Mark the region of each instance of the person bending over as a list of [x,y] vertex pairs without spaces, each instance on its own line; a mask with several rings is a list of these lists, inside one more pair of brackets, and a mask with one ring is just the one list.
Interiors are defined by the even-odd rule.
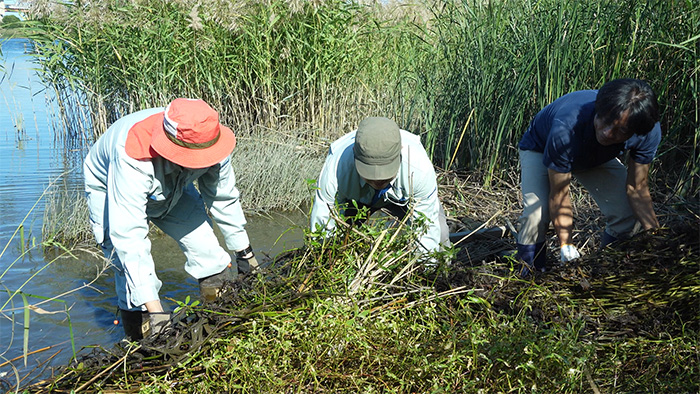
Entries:
[[[218,113],[202,100],[178,98],[166,107],[147,109],[119,118],[92,146],[84,162],[84,181],[92,229],[97,242],[111,262],[115,276],[115,286],[125,334],[133,340],[140,339],[154,327],[166,325],[170,315],[164,312],[158,293],[162,283],[157,276],[148,235],[150,222],[175,239],[186,256],[185,270],[199,281],[201,295],[207,300],[215,299],[224,280],[234,279],[238,272],[232,266],[231,256],[220,245],[213,231],[207,208],[223,233],[227,247],[235,252],[240,268],[253,269],[258,266],[245,229],[246,221],[241,206],[230,159],[236,141],[233,131],[219,123]],[[197,180],[198,190],[193,185]]]
[[[534,117],[519,144],[523,212],[520,217],[517,245],[518,256],[525,265],[522,274],[527,276],[533,268],[544,272],[546,265],[546,233],[551,219],[560,245],[560,260],[565,262],[581,257],[572,237],[574,223],[573,208],[569,193],[571,178],[575,177],[588,191],[596,202],[605,218],[605,227],[600,246],[605,246],[618,239],[633,236],[638,223],[645,230],[659,227],[648,185],[648,173],[661,139],[657,98],[649,84],[639,79],[616,79],[606,83],[598,90],[582,90],[566,94],[545,107]],[[619,159],[626,150],[629,154],[626,168]]]
[[350,219],[358,213],[355,204],[360,208],[367,207],[372,213],[383,208],[402,220],[411,209],[409,205],[413,201],[412,220],[423,214],[427,219],[427,231],[418,238],[419,251],[426,253],[437,251],[449,245],[449,232],[444,211],[438,197],[436,175],[432,164],[418,136],[400,128],[394,121],[384,117],[370,117],[361,121],[357,129],[341,137],[332,143],[318,180],[310,221],[311,231],[321,231],[327,235],[332,233],[336,225],[330,211],[336,206],[345,217]]

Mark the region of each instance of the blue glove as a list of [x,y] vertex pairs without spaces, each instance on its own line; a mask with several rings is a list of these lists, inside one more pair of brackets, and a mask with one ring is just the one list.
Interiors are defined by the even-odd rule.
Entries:
[[576,259],[582,257],[574,245],[570,244],[566,244],[561,246],[560,254],[560,258],[561,262],[568,262]]

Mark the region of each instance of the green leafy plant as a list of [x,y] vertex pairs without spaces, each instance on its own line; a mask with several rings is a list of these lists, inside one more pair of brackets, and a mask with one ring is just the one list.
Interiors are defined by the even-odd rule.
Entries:
[[171,298],[167,298],[176,303],[177,307],[174,309],[173,314],[177,314],[182,311],[185,313],[185,316],[193,313],[194,309],[200,305],[200,300],[191,300],[189,294],[184,301],[175,300]]

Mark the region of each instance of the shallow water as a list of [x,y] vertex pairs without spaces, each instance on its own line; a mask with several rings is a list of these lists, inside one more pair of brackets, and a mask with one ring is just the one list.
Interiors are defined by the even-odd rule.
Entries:
[[[54,138],[55,110],[50,90],[45,89],[32,69],[34,65],[25,50],[31,43],[23,39],[12,39],[1,42],[6,73],[0,84],[0,105],[5,107],[0,112],[0,249],[0,366],[0,389],[7,388],[2,381],[16,384],[16,375],[29,377],[20,384],[25,386],[29,380],[50,376],[51,369],[67,363],[72,356],[70,337],[72,327],[76,350],[93,346],[109,347],[123,337],[122,327],[113,325],[117,310],[112,277],[109,271],[90,286],[66,295],[62,294],[78,288],[94,279],[101,265],[100,260],[84,252],[73,257],[54,260],[55,256],[37,247],[24,254],[17,228],[23,223],[25,246],[40,242],[42,220],[46,197],[41,196],[52,181],[58,180],[77,195],[82,195],[82,159],[87,151],[87,147],[68,149]],[[297,225],[304,225],[307,219],[302,212],[288,213],[274,213],[267,216],[249,216],[247,229],[256,253],[262,258],[302,245],[302,231]],[[153,238],[152,252],[159,277],[163,282],[161,297],[166,308],[172,309],[177,305],[168,299],[183,301],[187,296],[198,297],[196,281],[183,270],[185,258],[175,241],[166,236]],[[28,350],[39,352],[29,357],[26,367],[22,359],[24,333],[23,298],[18,294],[8,302],[12,293],[20,288],[27,297],[27,302],[34,305],[48,297],[60,296],[58,300],[44,303],[30,313]]]

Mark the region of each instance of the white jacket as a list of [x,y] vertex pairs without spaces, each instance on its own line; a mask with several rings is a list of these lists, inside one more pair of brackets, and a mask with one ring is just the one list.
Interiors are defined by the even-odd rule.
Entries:
[[137,305],[158,298],[157,289],[153,284],[157,279],[150,250],[151,245],[147,235],[149,230],[148,219],[164,217],[176,205],[186,186],[197,180],[200,193],[211,214],[224,235],[227,247],[232,251],[242,250],[250,244],[248,236],[244,228],[246,222],[239,199],[239,192],[235,185],[235,178],[229,158],[214,166],[203,169],[186,169],[159,156],[150,159],[138,160],[129,157],[125,150],[125,142],[129,131],[133,125],[158,112],[163,112],[165,108],[153,108],[130,114],[116,121],[92,146],[84,162],[85,188],[93,231],[97,242],[101,244],[105,239],[105,229],[108,228],[110,238],[118,257],[124,266],[133,304]]
[[436,175],[432,164],[418,136],[404,130],[400,130],[402,145],[401,162],[397,176],[390,184],[390,188],[377,202],[371,204],[376,191],[356,172],[353,149],[356,131],[351,132],[338,139],[332,144],[319,178],[310,220],[311,230],[324,229],[329,235],[335,229],[335,222],[330,216],[330,211],[335,203],[345,204],[354,200],[368,206],[381,207],[388,203],[406,206],[412,197],[415,201],[414,218],[421,214],[427,216],[429,227],[419,240],[423,251],[438,251],[441,237],[441,230],[439,222],[440,203],[438,197]]

